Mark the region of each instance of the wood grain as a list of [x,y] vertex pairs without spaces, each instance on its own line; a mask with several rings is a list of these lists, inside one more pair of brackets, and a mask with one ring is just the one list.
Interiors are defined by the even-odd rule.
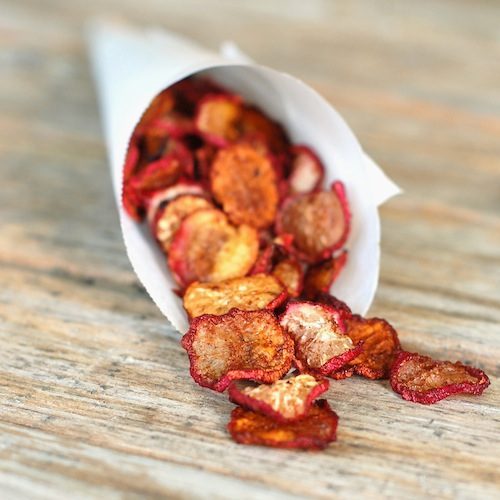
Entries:
[[[5,498],[352,498],[498,498],[500,494],[500,390],[500,74],[499,3],[487,1],[275,1],[271,2],[118,0],[55,1],[39,0],[0,0],[0,350],[0,497]],[[355,378],[334,383],[327,396],[340,417],[339,440],[324,453],[307,454],[239,446],[230,441],[224,428],[232,405],[223,396],[197,387],[187,376],[188,363],[174,332],[139,285],[125,255],[117,222],[96,103],[82,35],[85,19],[97,15],[118,16],[143,24],[156,24],[182,32],[215,49],[222,37],[235,39],[254,59],[299,76],[322,92],[344,114],[367,150],[406,191],[383,208],[382,269],[380,287],[371,313],[389,318],[399,330],[403,345],[440,358],[461,359],[487,370],[493,383],[481,398],[457,397],[429,407],[403,402],[386,383]]]

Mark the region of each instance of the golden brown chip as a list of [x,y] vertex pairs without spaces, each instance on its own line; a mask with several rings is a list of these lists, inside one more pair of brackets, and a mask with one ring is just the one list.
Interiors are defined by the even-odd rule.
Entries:
[[229,388],[229,398],[235,403],[249,409],[268,416],[278,421],[286,422],[299,419],[305,416],[316,398],[328,389],[329,383],[327,379],[318,379],[308,374],[301,374],[284,379],[279,380],[270,385],[266,384],[257,385],[247,382],[233,382]]
[[153,225],[155,237],[160,244],[165,253],[168,253],[173,240],[174,235],[181,225],[182,221],[189,215],[201,209],[209,209],[214,207],[205,197],[189,194],[179,196],[168,203],[158,210]]
[[234,308],[245,310],[273,309],[279,306],[286,298],[287,294],[283,285],[273,276],[261,274],[251,276],[231,279],[215,283],[204,283],[194,282],[187,288],[183,298],[184,307],[191,318],[206,314],[222,315]]
[[350,215],[342,183],[334,183],[333,190],[296,195],[289,198],[282,204],[276,223],[276,231],[278,235],[293,237],[289,250],[302,259],[308,262],[315,263],[330,257],[332,252],[343,245],[348,235]]
[[300,420],[287,423],[280,422],[270,417],[248,410],[239,407],[234,409],[231,415],[231,420],[228,426],[228,430],[235,441],[241,444],[267,446],[281,448],[323,449],[331,442],[336,440],[336,432],[338,421],[337,415],[331,409],[326,400],[318,400],[311,408],[306,417]]
[[189,354],[192,378],[199,384],[221,392],[225,390],[232,380],[243,379],[266,383],[271,383],[281,378],[290,369],[293,356],[293,341],[282,329],[273,313],[267,310],[253,311],[242,311],[234,308],[228,313],[220,316],[204,315],[194,319],[189,330],[182,339],[182,345]]
[[359,354],[362,344],[355,345],[345,333],[344,327],[339,312],[328,305],[305,302],[293,302],[288,304],[285,311],[280,317],[280,323],[287,333],[294,339],[295,349],[296,365],[301,372],[310,371],[327,375],[342,368]]
[[395,356],[400,349],[400,343],[396,332],[392,326],[385,320],[378,318],[365,319],[358,315],[354,315],[345,320],[346,326],[346,333],[355,344],[363,341],[363,351],[349,363],[348,368],[353,367],[356,373],[370,379],[388,378],[391,365]]
[[272,275],[284,284],[290,297],[297,297],[301,294],[303,285],[303,273],[301,265],[296,260],[289,258],[279,261],[272,271]]
[[480,395],[490,384],[488,376],[480,369],[465,365],[459,362],[438,361],[423,355],[401,351],[397,355],[391,368],[390,379],[393,390],[407,400],[423,404],[432,404],[453,394],[467,394]]
[[276,215],[278,200],[278,191],[275,171],[268,157],[258,152],[250,146],[245,144],[238,144],[219,151],[212,165],[210,173],[211,187],[215,198],[222,206],[231,221],[236,224],[247,224],[259,229],[269,227],[274,221]]
[[238,135],[237,124],[240,114],[240,99],[232,95],[226,94],[208,96],[200,102],[195,122],[198,130],[208,142],[220,147],[225,145],[237,139]]
[[310,267],[309,268],[306,273],[304,283],[304,297],[310,300],[315,299],[319,293],[327,293],[344,267],[347,261],[348,251],[343,251],[339,256],[330,258],[324,261]]
[[230,224],[222,211],[215,209],[203,209],[195,212],[185,218],[175,235],[170,247],[168,259],[171,271],[182,286],[186,286],[194,281],[209,282],[216,282],[232,278],[245,276],[252,267],[257,257],[259,244],[257,230],[247,225],[234,226]]

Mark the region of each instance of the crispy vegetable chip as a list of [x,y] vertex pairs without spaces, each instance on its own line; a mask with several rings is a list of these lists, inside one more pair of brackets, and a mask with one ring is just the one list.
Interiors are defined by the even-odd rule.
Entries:
[[306,262],[316,263],[330,257],[333,251],[341,247],[348,237],[350,214],[342,183],[337,182],[332,185],[332,190],[292,196],[283,202],[276,223],[276,231],[278,235],[292,237],[291,244],[289,250]]
[[309,374],[302,374],[297,376],[279,380],[270,385],[263,384],[258,385],[241,382],[233,382],[229,387],[229,398],[235,403],[246,408],[270,417],[279,422],[287,422],[300,419],[306,415],[314,401],[318,396],[328,390],[329,382],[325,379],[318,380]]
[[278,202],[278,191],[275,171],[268,157],[258,152],[250,146],[245,144],[238,144],[219,151],[212,165],[210,172],[211,187],[215,198],[222,206],[231,221],[236,224],[247,224],[259,229],[266,228],[273,224],[276,214]]
[[153,233],[165,253],[168,253],[173,240],[174,235],[181,225],[182,221],[191,214],[202,209],[209,209],[213,208],[213,204],[205,198],[201,196],[190,194],[184,194],[163,205],[157,212],[156,216],[153,222]]
[[346,321],[346,333],[355,344],[363,341],[363,351],[354,359],[349,363],[348,367],[352,367],[356,373],[370,379],[375,379],[388,378],[391,366],[395,356],[400,349],[400,344],[397,333],[391,325],[386,320],[378,318],[365,319],[358,315],[354,315]]
[[272,120],[264,114],[255,106],[244,105],[242,107],[238,126],[241,138],[250,141],[258,139],[262,140],[270,151],[275,155],[283,155],[288,146],[288,140],[284,129],[276,122]]
[[184,219],[170,246],[168,261],[172,272],[181,286],[186,286],[194,281],[209,282],[215,282],[233,278],[245,276],[253,266],[258,253],[258,236],[256,230],[249,226],[243,225],[235,227],[229,223],[224,213],[215,209],[205,209],[196,211]]
[[295,448],[313,450],[324,449],[330,443],[336,440],[336,431],[339,418],[324,399],[316,402],[311,408],[307,416],[300,420],[287,423],[281,423],[270,417],[238,407],[231,412],[231,420],[228,426],[228,430],[234,440],[241,444],[266,446],[280,448]]
[[272,312],[267,310],[253,311],[243,311],[235,309],[224,315],[204,315],[194,319],[189,330],[182,339],[182,345],[188,353],[192,378],[200,385],[222,393],[233,379],[246,379],[264,383],[271,383],[281,378],[290,368],[293,356],[293,341],[283,330]]
[[490,384],[489,378],[482,370],[464,365],[460,362],[438,361],[424,355],[402,351],[397,356],[391,369],[390,380],[393,390],[401,395],[403,399],[423,404],[432,404],[454,394],[467,394],[480,395]]
[[239,134],[237,124],[240,114],[241,109],[240,105],[241,99],[236,96],[227,94],[207,95],[199,104],[195,121],[197,129],[208,142],[216,146],[223,147],[236,140]]
[[273,309],[277,307],[286,299],[287,295],[285,288],[275,277],[263,274],[259,274],[251,276],[231,279],[215,283],[204,283],[194,282],[187,288],[183,298],[184,307],[191,318],[207,314],[222,315],[234,308],[246,310]]
[[301,266],[295,259],[289,258],[285,258],[275,265],[272,271],[272,275],[276,277],[280,282],[284,284],[290,297],[297,297],[301,294],[303,286],[303,271]]
[[327,293],[319,292],[314,298],[315,301],[328,305],[335,309],[340,315],[343,322],[352,317],[352,312],[349,306],[344,302],[331,294]]
[[183,180],[178,182],[174,185],[157,191],[147,199],[147,220],[151,225],[154,221],[157,210],[163,205],[182,195],[193,195],[204,196],[205,192],[203,188],[200,184],[190,181]]
[[321,162],[315,153],[308,146],[295,146],[291,148],[292,156],[291,172],[288,179],[290,187],[291,193],[309,193],[319,188],[322,182],[324,175],[324,168]]
[[348,254],[347,251],[343,251],[338,257],[333,257],[310,267],[307,271],[304,282],[304,297],[310,300],[312,300],[321,292],[327,293],[338,276],[346,264]]
[[295,341],[295,354],[297,367],[301,372],[308,371],[316,372],[325,375],[340,369],[357,356],[361,351],[361,343],[355,345],[345,333],[345,328],[338,311],[324,304],[316,304],[309,302],[293,302],[288,304],[286,310],[280,317],[280,323]]
[[131,180],[131,186],[138,192],[149,192],[171,186],[178,180],[183,172],[183,165],[176,156],[166,156],[149,164]]

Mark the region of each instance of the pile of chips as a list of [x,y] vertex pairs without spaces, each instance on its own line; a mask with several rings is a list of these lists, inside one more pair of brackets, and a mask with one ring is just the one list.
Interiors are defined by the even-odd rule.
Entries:
[[123,206],[132,219],[146,222],[165,256],[191,324],[181,343],[189,355],[191,376],[200,385],[219,392],[228,391],[230,400],[237,405],[227,427],[235,442],[286,448],[321,449],[336,439],[338,418],[325,399],[316,399],[329,389],[329,381],[357,375],[370,379],[389,379],[393,390],[407,400],[428,405],[455,393],[481,394],[490,382],[482,370],[403,351],[396,330],[385,320],[354,315],[346,304],[328,293],[349,257],[344,246],[349,233],[351,215],[344,185],[340,180],[323,189],[324,166],[310,146],[292,144],[283,128],[259,109],[207,78],[187,78],[160,93],[144,114],[131,139],[124,167]]

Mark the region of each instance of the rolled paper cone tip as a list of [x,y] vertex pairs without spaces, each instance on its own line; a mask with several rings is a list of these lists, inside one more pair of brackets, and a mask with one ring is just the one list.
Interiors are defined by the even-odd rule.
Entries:
[[178,35],[157,30],[139,31],[120,25],[99,22],[91,24],[87,31],[90,55],[99,98],[100,108],[125,246],[134,270],[147,291],[162,312],[181,333],[187,330],[188,321],[180,299],[172,290],[177,287],[166,265],[165,258],[145,225],[139,225],[128,218],[121,205],[122,169],[130,137],[141,116],[157,93],[184,77],[199,73],[207,75],[257,105],[272,117],[283,124],[293,142],[308,144],[318,152],[326,168],[325,187],[335,180],[342,180],[345,185],[353,216],[350,236],[347,242],[349,257],[347,264],[332,288],[332,293],[348,303],[355,312],[365,314],[373,299],[378,281],[380,253],[380,222],[377,206],[400,190],[369,157],[364,154],[356,138],[343,119],[324,98],[297,78],[253,63],[236,45],[226,42],[222,48],[223,56],[208,50]]

